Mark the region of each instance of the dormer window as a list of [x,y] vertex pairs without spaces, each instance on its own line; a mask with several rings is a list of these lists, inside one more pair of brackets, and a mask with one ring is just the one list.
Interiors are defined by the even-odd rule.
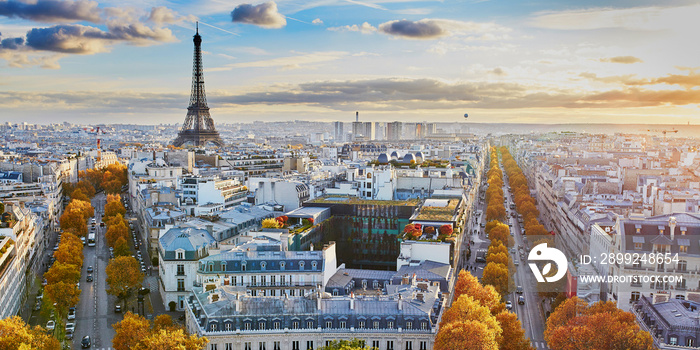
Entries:
[[178,249],[176,252],[176,259],[179,260],[184,260],[185,258],[185,251],[181,249]]
[[221,269],[222,271],[226,271],[226,268],[227,264],[224,260],[224,262],[221,262]]
[[280,263],[280,269],[282,270],[286,269],[285,268],[286,263],[283,261],[281,262]]
[[213,263],[209,263],[208,267],[208,271],[211,272],[213,272]]
[[312,269],[315,270],[317,269],[317,263],[316,261],[312,261]]
[[242,262],[241,265],[241,269],[242,271],[246,271],[247,264],[246,262]]
[[304,270],[305,263],[304,261],[300,261],[299,264],[299,268],[300,270]]
[[264,261],[260,263],[261,270],[266,270],[266,262]]

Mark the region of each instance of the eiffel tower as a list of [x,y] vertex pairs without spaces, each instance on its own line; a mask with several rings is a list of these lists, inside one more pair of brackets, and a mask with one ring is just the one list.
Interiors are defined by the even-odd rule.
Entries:
[[193,73],[190,102],[185,120],[181,130],[178,134],[177,138],[173,141],[173,146],[180,146],[188,142],[196,146],[203,146],[210,142],[220,147],[225,146],[219,134],[216,130],[207,105],[204,84],[201,50],[201,45],[202,39],[198,32],[198,22],[196,32],[193,39],[195,48],[194,53]]

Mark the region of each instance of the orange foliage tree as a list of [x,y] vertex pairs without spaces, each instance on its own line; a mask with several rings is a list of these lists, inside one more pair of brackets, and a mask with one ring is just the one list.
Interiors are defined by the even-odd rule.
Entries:
[[57,339],[47,334],[45,330],[38,326],[32,328],[27,324],[18,316],[11,316],[11,317],[0,320],[0,349],[7,350],[22,350],[26,349],[47,350],[56,350],[60,349],[60,345]]

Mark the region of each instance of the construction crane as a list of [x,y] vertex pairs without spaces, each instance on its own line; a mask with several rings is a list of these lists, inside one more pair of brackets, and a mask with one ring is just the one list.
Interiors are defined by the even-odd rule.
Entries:
[[666,138],[667,133],[676,133],[679,131],[676,129],[667,130],[661,129],[648,129],[649,132],[659,132],[663,134],[665,140]]

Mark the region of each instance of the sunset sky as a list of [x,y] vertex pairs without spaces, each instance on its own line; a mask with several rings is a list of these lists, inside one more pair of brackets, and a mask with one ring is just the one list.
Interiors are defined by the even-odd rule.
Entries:
[[469,112],[471,122],[544,123],[700,123],[700,43],[700,1],[514,1],[306,0],[255,2],[214,0],[196,1],[129,0],[117,1],[0,0],[0,122],[155,123],[180,123],[184,120],[190,92],[194,27],[197,19],[203,42],[206,90],[212,115],[216,123],[293,120],[351,121],[358,110],[363,121],[464,121],[463,114]]

